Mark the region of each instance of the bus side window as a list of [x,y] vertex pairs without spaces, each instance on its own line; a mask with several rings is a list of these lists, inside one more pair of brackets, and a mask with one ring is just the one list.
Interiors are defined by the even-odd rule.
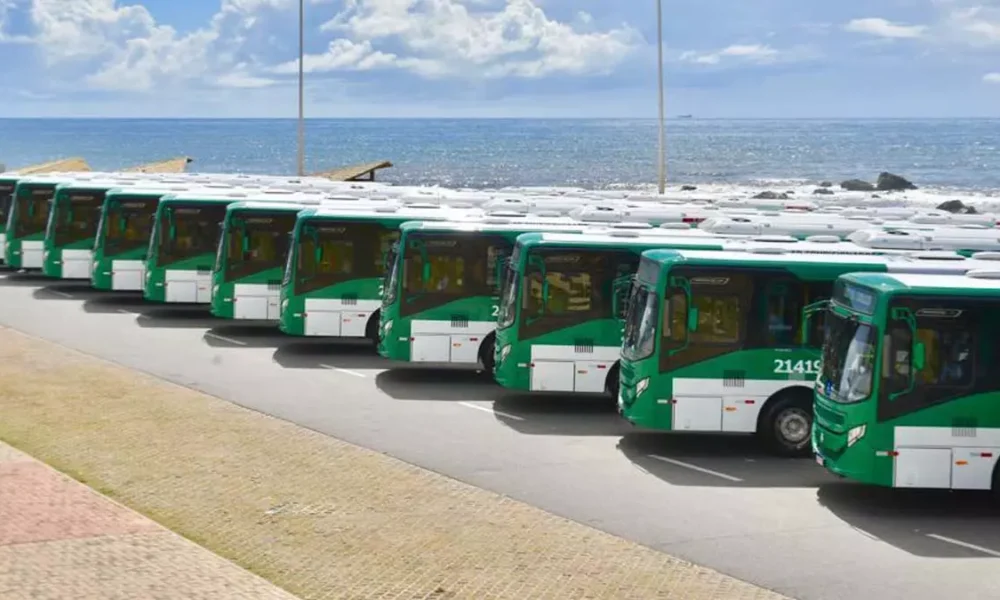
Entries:
[[909,387],[910,357],[912,342],[911,332],[905,323],[898,321],[891,321],[883,340],[883,362],[882,375],[884,383],[884,393],[889,395],[905,391]]
[[667,302],[664,303],[663,313],[662,336],[665,347],[678,347],[683,344],[687,336],[686,322],[687,318],[687,299],[683,290],[671,288],[668,292]]
[[764,337],[767,347],[792,347],[796,345],[798,337],[804,293],[798,282],[793,280],[772,281],[767,284],[763,305],[764,313],[762,323],[764,330]]

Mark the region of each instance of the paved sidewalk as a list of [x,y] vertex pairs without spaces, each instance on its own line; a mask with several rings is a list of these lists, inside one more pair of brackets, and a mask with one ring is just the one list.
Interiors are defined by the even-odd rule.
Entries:
[[[0,327],[0,437],[191,540],[305,599],[372,600],[376,599],[565,600],[779,600],[783,596],[514,500],[212,397]],[[175,565],[192,580],[231,586],[223,593],[180,594],[186,598],[280,597],[274,589],[257,594],[227,566],[206,558],[204,571],[187,571],[187,553],[149,552],[133,539],[166,543],[167,534],[133,531],[130,519],[89,517],[94,523],[115,522],[118,548],[139,545],[150,573],[144,581],[170,582],[162,593],[172,592],[178,576],[168,568]],[[72,566],[74,553],[54,550],[41,559],[19,558],[18,572],[38,586],[61,585],[61,591],[78,590],[101,583],[100,576],[59,584],[59,566],[40,567],[47,562]],[[0,567],[0,593],[11,586]],[[124,594],[123,598],[167,597]]]
[[114,600],[235,599],[294,600],[294,596],[86,487],[0,441],[0,598],[7,600]]

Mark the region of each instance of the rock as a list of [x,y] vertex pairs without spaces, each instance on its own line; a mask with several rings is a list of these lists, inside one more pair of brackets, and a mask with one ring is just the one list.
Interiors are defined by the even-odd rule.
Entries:
[[788,199],[788,195],[784,193],[780,193],[768,190],[759,193],[752,198],[755,199],[762,199],[783,200]]
[[835,192],[832,190],[825,187],[821,187],[815,189],[812,193],[815,195],[833,195]]
[[876,188],[881,191],[914,190],[918,188],[912,182],[900,176],[887,172],[881,172],[877,178]]
[[788,191],[784,192],[786,195],[791,196],[795,194],[796,193],[792,190],[786,190]]
[[693,191],[697,190],[697,187],[693,185],[682,185],[680,189],[682,190],[680,191]]
[[881,198],[881,196],[877,194],[872,194],[871,198],[875,199],[877,198]]
[[940,210],[955,214],[977,214],[977,211],[974,206],[966,205],[960,200],[950,200],[940,204],[936,208]]
[[868,182],[858,179],[852,179],[841,182],[841,188],[850,191],[873,191],[876,189],[874,185]]
[[833,186],[833,183],[829,181],[822,181],[819,185],[819,187],[825,188],[829,188]]

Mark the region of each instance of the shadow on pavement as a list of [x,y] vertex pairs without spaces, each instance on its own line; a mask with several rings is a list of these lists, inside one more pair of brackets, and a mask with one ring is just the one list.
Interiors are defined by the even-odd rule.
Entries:
[[819,487],[817,498],[819,503],[840,519],[863,534],[880,540],[916,556],[942,558],[1000,558],[1000,508],[989,492],[899,489],[871,486],[845,481],[836,481]]
[[263,348],[279,346],[287,337],[279,331],[277,323],[267,321],[234,323],[227,320],[217,320],[216,323],[223,322],[210,328],[203,336],[203,342],[212,347],[242,347]]
[[149,304],[148,307],[141,307],[135,321],[140,327],[149,328],[210,328],[219,324],[220,320],[210,314],[208,305],[200,304],[183,305],[179,304],[166,305],[162,304]]
[[635,431],[622,437],[616,447],[632,462],[649,473],[673,485],[713,487],[750,487],[765,488],[798,487],[810,488],[833,481],[834,477],[809,458],[785,458],[768,454],[753,435],[699,434],[680,434],[660,432]]
[[88,283],[80,282],[60,282],[58,283],[51,283],[34,290],[32,294],[33,298],[43,300],[87,300],[85,299],[99,296],[102,292],[93,289]]
[[143,299],[142,292],[116,292],[108,291],[99,296],[88,298],[83,304],[83,311],[92,314],[125,313],[141,313],[143,308],[153,306]]
[[494,415],[502,423],[520,433],[534,435],[590,436],[622,436],[632,430],[631,426],[618,415],[614,402],[606,397],[599,396],[523,394],[510,394],[497,399],[493,404]]
[[[54,280],[42,274],[41,271],[20,272],[8,268],[5,273],[6,277],[0,277],[0,287],[33,287],[42,286],[53,282]],[[5,272],[0,272],[1,275]]]
[[392,398],[399,400],[441,401],[481,401],[496,400],[503,390],[485,373],[470,368],[443,368],[411,366],[407,368],[397,368],[384,371],[378,374],[375,380],[377,387]]
[[366,340],[340,340],[332,341],[328,338],[289,337],[285,336],[285,340],[292,339],[296,341],[281,343],[273,355],[273,360],[284,368],[299,369],[322,369],[332,367],[346,369],[383,369],[392,364],[378,355],[372,344]]

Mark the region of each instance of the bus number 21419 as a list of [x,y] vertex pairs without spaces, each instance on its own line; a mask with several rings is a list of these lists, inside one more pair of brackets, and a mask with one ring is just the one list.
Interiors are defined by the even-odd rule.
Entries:
[[821,366],[821,360],[806,360],[774,359],[774,366],[773,373],[780,374],[819,374]]

